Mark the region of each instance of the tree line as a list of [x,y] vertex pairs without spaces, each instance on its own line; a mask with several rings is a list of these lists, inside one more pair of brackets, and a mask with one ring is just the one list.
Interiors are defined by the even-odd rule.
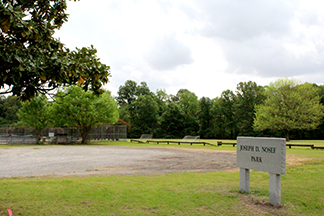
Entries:
[[284,137],[288,139],[324,139],[324,124],[323,120],[324,110],[324,86],[307,83],[301,84],[298,80],[290,79],[280,79],[265,86],[261,86],[251,81],[238,83],[235,91],[229,90],[224,90],[219,97],[211,99],[207,97],[198,98],[195,94],[187,89],[180,89],[175,95],[169,94],[164,90],[151,91],[145,82],[137,83],[131,80],[127,80],[124,85],[120,86],[115,99],[107,91],[100,95],[95,95],[90,91],[84,91],[81,87],[73,86],[59,90],[53,101],[48,101],[44,95],[33,98],[29,101],[21,102],[16,96],[0,97],[0,124],[18,124],[33,128],[39,132],[47,126],[78,127],[84,143],[87,139],[87,135],[92,127],[105,123],[116,124],[126,124],[128,128],[128,138],[137,138],[144,134],[152,134],[154,138],[181,138],[187,135],[199,136],[204,139],[234,139],[238,136],[265,136]]
[[165,90],[157,90],[155,93],[151,91],[145,82],[137,83],[131,80],[126,81],[124,85],[120,86],[116,98],[119,108],[120,118],[132,125],[128,135],[135,138],[147,133],[153,134],[155,138],[181,138],[187,135],[198,135],[202,138],[207,139],[236,139],[237,136],[265,136],[284,137],[288,140],[291,139],[324,139],[323,109],[324,99],[324,86],[307,83],[301,83],[297,80],[284,78],[271,83],[267,86],[261,86],[256,83],[251,81],[238,83],[235,91],[229,90],[224,90],[219,97],[213,98],[203,97],[199,99],[195,94],[187,89],[180,89],[175,95],[167,94]]

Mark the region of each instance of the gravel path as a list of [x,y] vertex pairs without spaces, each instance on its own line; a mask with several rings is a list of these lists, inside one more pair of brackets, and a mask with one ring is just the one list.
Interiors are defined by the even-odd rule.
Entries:
[[44,176],[97,175],[124,174],[134,174],[147,175],[157,173],[171,173],[189,171],[211,171],[228,169],[232,169],[236,167],[236,156],[234,152],[206,151],[201,149],[197,150],[186,148],[186,149],[150,147],[131,147],[109,146],[33,146],[29,147],[0,147],[0,177]]

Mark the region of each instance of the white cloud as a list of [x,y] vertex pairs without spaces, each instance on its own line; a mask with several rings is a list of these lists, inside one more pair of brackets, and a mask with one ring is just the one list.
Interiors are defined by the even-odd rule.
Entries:
[[175,34],[170,35],[161,37],[163,38],[158,38],[153,44],[150,51],[144,56],[147,61],[151,67],[157,70],[168,70],[175,69],[179,66],[193,63],[193,60],[191,56],[191,52],[190,48],[186,46],[181,42],[175,38]]
[[174,94],[181,88],[186,88],[196,93],[199,97],[206,96],[213,98],[220,95],[223,90],[229,89],[234,90],[239,82],[252,80],[263,86],[281,77],[296,77],[304,81],[322,83],[324,79],[323,67],[324,61],[324,15],[322,11],[324,2],[316,0],[283,0],[263,1],[249,0],[245,1],[237,0],[202,1],[194,0],[127,0],[123,1],[111,0],[68,2],[69,21],[55,34],[70,48],[94,45],[102,62],[111,66],[112,77],[109,84],[105,86],[115,94],[120,86],[130,79],[139,83],[145,80],[152,91],[159,89],[166,89],[167,93]]
[[220,46],[224,53],[224,57],[228,64],[226,71],[227,73],[255,75],[265,77],[295,76],[307,73],[318,73],[322,71],[324,66],[323,59],[323,30],[319,24],[322,19],[320,14],[315,15],[311,13],[315,8],[308,6],[306,13],[304,8],[305,2],[289,1],[237,1],[218,1],[197,3],[200,12],[204,15],[203,24],[205,24],[201,29],[197,29],[197,33],[207,37],[213,38]]
[[203,1],[198,3],[202,10],[201,15],[205,17],[204,22],[205,26],[201,31],[202,34],[210,37],[216,37],[236,41],[249,40],[260,36],[264,34],[269,34],[281,36],[290,30],[289,22],[294,15],[294,4],[292,4],[288,1],[279,0],[267,1],[260,1],[250,0],[246,1],[236,0],[228,1],[224,0],[222,1]]

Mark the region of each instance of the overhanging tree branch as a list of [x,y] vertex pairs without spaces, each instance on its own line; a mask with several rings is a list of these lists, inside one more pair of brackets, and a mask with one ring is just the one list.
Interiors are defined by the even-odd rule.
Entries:
[[24,1],[13,1],[3,0],[0,6],[0,49],[4,50],[0,54],[0,82],[1,90],[6,85],[11,87],[11,91],[4,91],[7,93],[11,93],[25,99],[29,99],[40,93],[44,93],[52,90],[60,86],[76,84],[83,86],[84,90],[91,89],[97,96],[103,92],[99,89],[107,82],[110,75],[110,67],[100,62],[96,55],[96,49],[92,47],[78,49],[71,51],[64,46],[61,42],[53,37],[55,30],[60,28],[67,19],[68,15],[65,13],[66,7],[66,0]]

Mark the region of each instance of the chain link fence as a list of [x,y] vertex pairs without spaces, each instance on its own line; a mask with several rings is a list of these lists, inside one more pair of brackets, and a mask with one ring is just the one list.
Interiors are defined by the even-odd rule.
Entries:
[[[0,144],[31,144],[36,143],[37,137],[34,129],[30,129],[20,126],[1,125],[0,128]],[[76,143],[81,141],[80,132],[75,128],[69,128],[48,128],[44,129],[41,133],[41,142],[48,143],[55,143],[59,144],[64,143]],[[98,140],[121,141],[127,141],[127,127],[124,125],[102,125],[92,129],[88,136],[88,140]]]

